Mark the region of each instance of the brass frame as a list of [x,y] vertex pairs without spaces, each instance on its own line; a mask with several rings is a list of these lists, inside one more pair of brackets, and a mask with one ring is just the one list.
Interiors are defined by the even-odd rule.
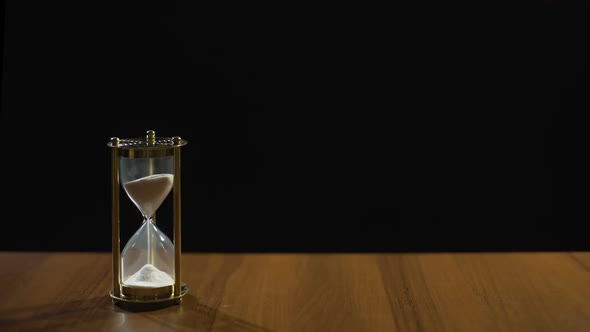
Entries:
[[[119,305],[123,304],[128,305],[161,303],[166,304],[180,304],[184,295],[188,292],[188,285],[181,282],[181,163],[180,148],[188,143],[177,136],[170,138],[157,138],[153,130],[148,130],[144,141],[142,138],[120,139],[114,136],[107,144],[112,150],[112,233],[112,288],[109,293],[113,303]],[[120,196],[119,157],[132,158],[154,158],[174,155],[173,206],[174,249],[175,285],[151,289],[147,288],[137,288],[122,285],[121,278],[120,216],[119,202]]]

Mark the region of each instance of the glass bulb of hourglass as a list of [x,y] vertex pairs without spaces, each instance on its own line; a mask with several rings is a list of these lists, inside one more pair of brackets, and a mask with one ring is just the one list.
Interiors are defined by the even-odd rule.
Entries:
[[173,245],[169,238],[155,226],[153,216],[170,192],[173,184],[173,175],[164,173],[150,175],[123,183],[126,193],[142,214],[144,219],[142,225],[129,240],[122,253],[122,281],[124,285],[138,287],[161,287],[174,284],[174,250]]
[[145,219],[151,219],[156,211],[170,192],[173,184],[173,174],[154,174],[131,181],[124,184],[125,191],[140,211]]

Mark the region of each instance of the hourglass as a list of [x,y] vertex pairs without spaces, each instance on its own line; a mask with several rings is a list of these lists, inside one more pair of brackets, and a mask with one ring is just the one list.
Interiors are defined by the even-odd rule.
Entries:
[[[172,138],[156,137],[155,131],[149,130],[145,137],[126,139],[112,138],[107,145],[112,148],[112,260],[113,283],[110,295],[114,304],[142,304],[153,303],[166,304],[181,303],[182,297],[188,292],[188,285],[182,283],[180,277],[181,251],[180,148],[188,143],[177,136]],[[141,214],[143,220],[137,220],[139,227],[120,251],[119,195],[121,187]],[[156,224],[156,213],[171,191],[173,195],[173,242]],[[158,217],[158,223],[165,219]]]

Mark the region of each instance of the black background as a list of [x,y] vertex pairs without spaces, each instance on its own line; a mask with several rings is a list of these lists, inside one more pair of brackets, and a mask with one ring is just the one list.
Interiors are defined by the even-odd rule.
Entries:
[[[111,250],[109,137],[140,137],[150,128],[160,136],[181,136],[190,143],[182,150],[183,251],[414,251],[581,250],[590,248],[590,238],[584,228],[588,218],[583,171],[587,129],[580,116],[587,111],[589,6],[580,4],[567,6],[550,1],[476,4],[436,3],[360,2],[356,5],[322,3],[161,1],[121,2],[89,1],[6,1],[2,93],[2,228],[1,250]],[[122,195],[122,231],[125,238],[139,225],[140,215]],[[165,202],[158,217],[165,219],[171,200]]]

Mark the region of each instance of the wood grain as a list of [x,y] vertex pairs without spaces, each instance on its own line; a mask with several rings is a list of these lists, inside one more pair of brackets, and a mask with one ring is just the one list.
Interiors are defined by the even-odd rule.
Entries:
[[183,281],[191,286],[181,305],[154,311],[137,313],[129,312],[111,304],[108,292],[111,282],[110,253],[29,253],[5,252],[0,254],[0,331],[308,331],[552,331],[590,331],[590,253],[442,253],[394,254],[183,254]]

